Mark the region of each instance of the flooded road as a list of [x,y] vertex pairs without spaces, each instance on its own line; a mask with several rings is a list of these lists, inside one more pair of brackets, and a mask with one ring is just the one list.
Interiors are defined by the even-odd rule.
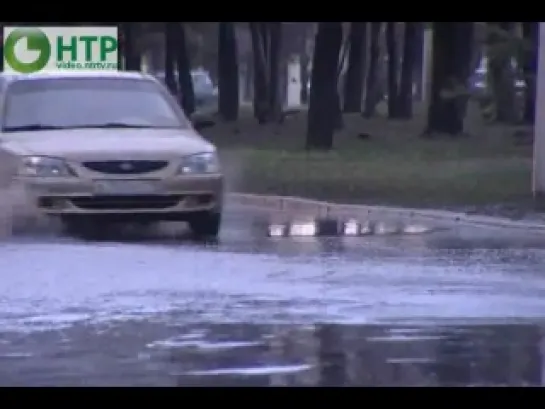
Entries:
[[545,261],[545,238],[465,228],[419,236],[397,236],[346,238],[266,238],[262,215],[241,210],[229,213],[219,243],[195,243],[163,231],[128,232],[101,242],[88,242],[47,233],[13,237],[0,242],[0,385],[415,385],[540,385],[542,373],[541,337],[545,326],[545,278],[541,267]]

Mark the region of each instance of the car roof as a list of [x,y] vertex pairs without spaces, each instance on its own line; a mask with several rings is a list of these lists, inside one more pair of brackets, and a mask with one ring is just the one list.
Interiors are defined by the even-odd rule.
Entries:
[[157,81],[154,77],[145,73],[133,71],[82,71],[62,71],[40,72],[27,74],[15,73],[1,73],[0,78],[4,79],[9,82],[24,80],[49,79],[82,78],[81,79],[97,78],[116,79],[153,80],[151,81]]
[[[203,75],[210,76],[210,74],[208,71],[201,68],[197,68],[190,71],[190,74],[193,76]],[[156,71],[151,74],[156,77],[160,77],[164,78],[165,76],[165,71]],[[176,77],[178,73],[177,70],[174,70],[174,74]]]

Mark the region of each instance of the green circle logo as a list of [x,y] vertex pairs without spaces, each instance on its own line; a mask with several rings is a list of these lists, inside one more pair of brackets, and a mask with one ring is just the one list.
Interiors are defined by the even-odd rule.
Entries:
[[[41,70],[45,67],[49,60],[51,55],[51,45],[47,36],[40,29],[32,28],[19,28],[10,33],[5,40],[4,45],[4,56],[5,60],[13,70],[26,74],[36,72]],[[26,63],[19,60],[15,52],[15,46],[21,39],[27,39],[27,51],[34,51],[39,53],[38,57],[30,63]]]

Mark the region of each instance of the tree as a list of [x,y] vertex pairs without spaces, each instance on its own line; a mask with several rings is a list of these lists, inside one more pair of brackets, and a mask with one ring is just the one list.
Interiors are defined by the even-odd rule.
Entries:
[[423,136],[431,137],[438,133],[448,134],[454,136],[463,134],[463,126],[468,96],[467,85],[471,67],[471,49],[473,38],[474,22],[434,22],[433,27],[433,62],[430,104],[428,110],[428,124]]
[[[416,85],[416,89],[415,96],[418,101],[422,101],[424,99],[423,90],[424,86],[423,79],[424,47],[425,23],[416,23],[417,27],[415,36],[414,41],[414,54],[413,75],[413,79]],[[402,69],[402,77],[401,81],[403,82],[403,66]],[[407,35],[405,31],[405,39]],[[413,24],[411,23],[405,23],[408,24]]]
[[301,104],[308,104],[309,92],[309,74],[308,76],[310,58],[308,56],[306,52],[300,54],[300,71],[301,93]]
[[487,42],[488,44],[488,76],[495,102],[496,112],[496,121],[500,122],[511,123],[516,122],[515,97],[515,91],[514,87],[515,79],[512,61],[514,54],[513,39],[512,41],[514,24],[511,22],[488,22],[489,29]]
[[254,92],[253,88],[254,80],[254,76],[252,58],[252,52],[247,52],[241,56],[240,62],[242,65],[242,74],[241,76],[244,82],[243,85],[243,92],[242,99],[246,101],[251,99],[252,101]]
[[[117,24],[118,32],[117,59],[118,67],[119,70],[124,70],[125,68],[125,48],[124,41],[125,43],[124,34],[124,24],[127,24],[125,23],[119,23]],[[62,24],[58,25],[62,27]]]
[[341,97],[340,82],[344,68],[346,63],[349,46],[349,37],[344,35],[344,24],[340,26],[342,31],[341,48],[338,56],[338,60],[337,73],[335,79],[335,110],[333,114],[335,118],[335,130],[340,130],[344,128],[343,111]]
[[123,69],[129,71],[141,71],[141,56],[139,48],[136,44],[139,32],[138,23],[126,22],[121,24],[121,33],[122,51],[121,53],[124,57]]
[[269,88],[268,86],[269,93],[268,108],[270,119],[278,119],[282,110],[282,104],[280,98],[280,72],[281,62],[282,30],[282,22],[271,22],[268,24],[269,40],[269,54],[268,59],[269,67]]
[[367,36],[367,23],[363,22],[350,22],[348,65],[344,86],[344,104],[343,108],[346,113],[357,113],[361,112],[362,99],[365,74],[366,50],[365,51]]
[[526,89],[523,120],[530,125],[534,123],[535,112],[536,84],[538,60],[538,46],[539,26],[539,22],[522,22],[522,29],[524,42],[523,61],[522,67],[526,84]]
[[184,22],[184,24],[188,54],[193,67],[204,67],[209,73],[212,80],[217,82],[218,76],[217,70],[218,44],[218,33],[217,35],[218,26],[218,22]]
[[403,56],[401,70],[399,92],[397,100],[397,117],[401,119],[408,119],[412,118],[413,110],[413,88],[417,56],[422,58],[420,51],[422,47],[422,38],[420,34],[423,30],[423,24],[416,22],[405,22],[403,49]]
[[264,124],[275,117],[275,113],[280,113],[279,102],[279,68],[282,25],[278,22],[255,22],[249,23],[250,27],[253,55],[254,67],[254,115],[260,124]]
[[0,72],[3,72],[4,68],[4,64],[3,51],[4,53],[3,46],[3,40],[4,42],[3,35],[3,24],[0,24],[0,29],[2,34],[0,34],[0,40],[1,38],[0,45],[0,56],[2,56],[0,59]]
[[260,124],[264,124],[266,120],[267,96],[268,92],[267,87],[267,79],[265,57],[265,45],[261,35],[262,30],[260,26],[267,23],[251,22],[249,23],[252,47],[254,88],[253,99],[254,116]]
[[379,97],[378,96],[379,90],[377,78],[380,54],[380,50],[379,43],[382,24],[381,22],[372,22],[370,29],[370,42],[369,69],[366,81],[366,91],[363,115],[368,118],[373,116],[375,112],[376,106],[379,101]]
[[236,121],[238,116],[239,100],[239,77],[237,47],[235,33],[234,22],[220,22],[218,30],[218,73],[219,95],[219,113],[225,121]]
[[319,22],[315,39],[315,45],[313,57],[311,79],[312,85],[310,89],[306,144],[306,148],[310,150],[330,150],[333,146],[333,136],[337,120],[335,113],[337,109],[338,99],[337,85],[338,71],[338,62],[343,39],[342,22]]
[[176,31],[175,27],[176,23],[166,22],[165,25],[164,36],[165,34],[165,60],[164,64],[165,72],[165,83],[168,88],[173,95],[176,96],[178,95],[178,89],[177,82],[175,76],[176,63],[175,59],[176,51]]
[[[282,34],[278,37],[282,39],[280,55],[280,67],[287,67],[287,63],[292,63],[297,61],[293,57],[297,55],[300,68],[301,91],[300,96],[303,103],[308,102],[308,91],[307,87],[308,79],[308,67],[309,63],[308,52],[308,43],[309,32],[313,27],[315,23],[303,22],[284,22],[281,26]],[[285,82],[280,85],[280,95],[281,101],[284,101],[287,89],[288,74],[287,70],[281,70],[280,82]],[[284,38],[290,40],[284,42]]]
[[187,115],[191,115],[195,110],[195,98],[191,73],[191,65],[187,48],[186,35],[184,23],[173,23],[173,32],[177,41],[175,43],[175,51],[177,71],[177,80],[179,88],[178,97],[180,104]]
[[388,92],[388,117],[392,119],[397,117],[398,87],[398,68],[399,58],[397,50],[396,27],[396,22],[388,22],[386,25],[386,44],[388,56],[387,72]]
[[311,62],[311,48],[313,36],[313,31],[316,27],[315,23],[305,22],[307,23],[294,23],[300,26],[300,31],[297,31],[297,35],[293,36],[292,32],[290,36],[286,35],[286,38],[295,39],[297,40],[297,44],[300,67],[300,76],[301,90],[300,95],[302,104],[308,104],[309,94],[309,66]]

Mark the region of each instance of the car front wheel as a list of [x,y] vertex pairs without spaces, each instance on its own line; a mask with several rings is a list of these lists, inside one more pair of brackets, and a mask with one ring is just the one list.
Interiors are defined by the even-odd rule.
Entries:
[[221,225],[221,214],[213,212],[206,212],[193,216],[188,222],[191,230],[194,236],[201,238],[216,238],[219,234],[220,229]]

